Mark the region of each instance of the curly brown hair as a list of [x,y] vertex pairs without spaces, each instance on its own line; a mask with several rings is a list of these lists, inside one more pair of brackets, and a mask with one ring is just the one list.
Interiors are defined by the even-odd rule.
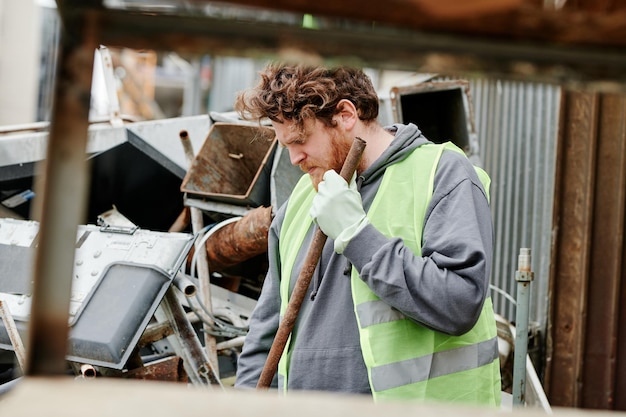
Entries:
[[290,66],[283,64],[270,64],[260,75],[260,81],[257,86],[238,95],[235,102],[235,109],[244,119],[253,120],[268,118],[275,122],[293,121],[299,129],[303,129],[304,121],[310,118],[317,118],[329,127],[334,127],[333,116],[338,113],[337,105],[341,99],[348,99],[355,105],[360,119],[368,123],[377,119],[379,108],[378,97],[370,79],[362,70],[348,67],[327,68],[306,66]]

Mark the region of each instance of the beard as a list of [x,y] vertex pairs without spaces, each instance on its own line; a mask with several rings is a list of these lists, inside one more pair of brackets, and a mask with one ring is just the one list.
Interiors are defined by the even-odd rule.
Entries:
[[320,168],[314,171],[311,175],[311,180],[316,191],[317,191],[319,183],[323,180],[323,176],[326,171],[333,169],[339,174],[352,145],[352,141],[345,137],[335,130],[331,130],[331,146],[330,153],[326,161],[311,161],[314,163],[308,163],[304,166],[300,167],[306,172],[311,165]]

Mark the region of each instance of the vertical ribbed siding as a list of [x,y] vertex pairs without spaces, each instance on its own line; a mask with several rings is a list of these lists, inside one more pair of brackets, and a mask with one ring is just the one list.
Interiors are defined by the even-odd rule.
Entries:
[[[547,322],[549,268],[551,245],[556,142],[560,88],[554,86],[522,82],[482,79],[470,80],[472,100],[474,104],[479,151],[484,167],[492,178],[491,198],[494,223],[495,240],[492,285],[516,298],[515,272],[520,247],[529,247],[532,251],[532,269],[536,276],[532,285],[531,318],[543,330]],[[515,306],[504,296],[496,291],[492,291],[496,312],[511,320],[515,319]]]

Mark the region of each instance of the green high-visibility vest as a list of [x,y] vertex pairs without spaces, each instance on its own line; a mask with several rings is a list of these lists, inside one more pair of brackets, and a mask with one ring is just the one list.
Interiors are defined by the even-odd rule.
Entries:
[[[372,394],[375,400],[402,399],[480,404],[499,406],[501,388],[496,326],[491,299],[487,298],[477,322],[471,330],[460,336],[451,336],[419,325],[379,299],[360,278],[357,271],[352,268],[351,283],[355,314],[359,328],[361,349],[367,369]],[[445,148],[464,153],[452,143],[422,145],[403,161],[387,167],[378,191],[367,214],[370,221],[379,231],[389,237],[401,237],[416,256],[421,256],[422,232],[426,210],[432,197],[434,178],[439,159]],[[296,257],[312,221],[308,213],[315,193],[308,176],[304,176],[295,187],[289,200],[284,222],[281,230],[279,250],[282,264],[281,301],[281,318],[286,311],[289,295],[289,282]],[[286,391],[290,353],[288,341],[278,366],[279,383]],[[488,196],[490,181],[488,176],[481,168],[475,168]],[[406,190],[413,190],[413,195]]]

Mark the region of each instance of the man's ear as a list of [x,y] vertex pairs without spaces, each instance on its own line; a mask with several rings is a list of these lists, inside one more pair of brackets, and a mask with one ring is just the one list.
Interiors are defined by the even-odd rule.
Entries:
[[342,125],[343,128],[347,130],[351,130],[356,124],[359,119],[357,110],[355,106],[351,101],[346,99],[341,99],[337,105],[338,112],[335,117],[338,123]]

